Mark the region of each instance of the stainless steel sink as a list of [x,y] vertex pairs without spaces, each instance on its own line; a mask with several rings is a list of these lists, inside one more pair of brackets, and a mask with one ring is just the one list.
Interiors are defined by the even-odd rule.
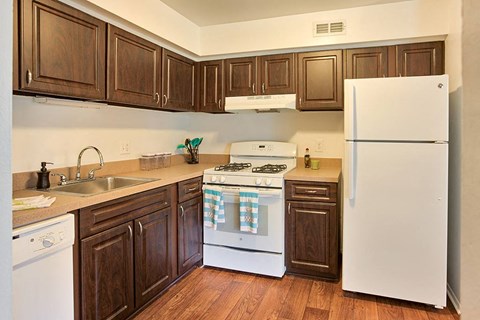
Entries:
[[88,196],[103,193],[109,191],[154,181],[159,179],[142,178],[126,177],[111,177],[107,177],[97,178],[94,180],[89,180],[74,182],[64,185],[49,188],[51,192],[60,193],[79,196]]

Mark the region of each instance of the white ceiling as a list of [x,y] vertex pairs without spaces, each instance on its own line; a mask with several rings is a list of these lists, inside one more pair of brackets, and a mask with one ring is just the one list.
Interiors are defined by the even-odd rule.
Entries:
[[205,26],[261,19],[314,12],[349,8],[405,1],[410,0],[159,0],[167,5],[200,27]]

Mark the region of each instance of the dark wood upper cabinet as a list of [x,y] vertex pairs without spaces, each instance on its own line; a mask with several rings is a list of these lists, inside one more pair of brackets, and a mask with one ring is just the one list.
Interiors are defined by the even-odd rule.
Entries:
[[160,107],[160,100],[161,84],[160,80],[161,56],[161,48],[150,42],[112,25],[108,25],[108,41],[107,56],[108,54],[107,67],[108,72],[107,79],[107,101],[123,104],[135,105],[147,107]]
[[257,94],[256,82],[257,68],[257,57],[248,57],[242,58],[225,59],[225,97],[240,96],[248,96]]
[[167,110],[186,111],[195,111],[195,62],[180,55],[164,49],[163,51],[162,66],[162,108]]
[[20,90],[86,99],[105,100],[105,54],[106,24],[102,21],[57,1],[49,0],[26,0],[20,2],[20,71]]
[[18,13],[18,1],[14,0],[13,3],[13,55],[12,82],[13,80],[12,87],[13,90],[19,90],[19,71],[20,73],[19,66],[19,36]]
[[135,220],[135,302],[136,308],[141,306],[154,297],[169,285],[172,281],[172,256],[173,248],[172,212],[170,207]]
[[305,111],[330,110],[343,110],[343,97],[342,50],[336,50],[334,51],[326,51],[302,53],[298,54],[298,72],[297,109]]
[[259,61],[260,65],[259,70],[259,78],[260,92],[257,94],[292,94],[296,92],[295,79],[295,66],[294,53],[290,54],[284,54],[265,56],[260,56]]
[[439,75],[444,74],[444,42],[434,42],[400,45],[396,46],[397,64],[397,68],[395,76],[416,76]]
[[200,96],[199,111],[213,113],[224,112],[224,109],[223,78],[224,60],[214,60],[212,61],[205,61],[200,63]]
[[95,235],[81,240],[82,304],[82,319],[89,320],[114,319],[125,319],[134,309],[134,288],[133,284],[134,270],[132,229],[132,223],[126,223]]
[[373,47],[371,48],[348,49],[344,51],[345,65],[344,63],[345,73],[345,78],[348,79],[373,78],[388,77],[388,47]]
[[295,83],[295,54],[284,54],[254,57],[225,59],[226,91],[225,96],[229,97],[234,96],[241,96],[295,93],[296,88]]
[[203,258],[203,218],[202,197],[200,196],[190,200],[179,203],[178,208],[178,273],[181,275],[191,268]]

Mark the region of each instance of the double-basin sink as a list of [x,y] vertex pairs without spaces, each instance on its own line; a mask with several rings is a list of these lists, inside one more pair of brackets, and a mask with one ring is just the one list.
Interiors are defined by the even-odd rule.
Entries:
[[141,184],[157,180],[159,179],[144,178],[128,177],[122,177],[112,176],[110,177],[102,177],[96,178],[92,180],[88,179],[89,180],[74,181],[66,184],[53,187],[49,188],[51,192],[59,193],[77,196],[89,196],[98,194],[118,189]]

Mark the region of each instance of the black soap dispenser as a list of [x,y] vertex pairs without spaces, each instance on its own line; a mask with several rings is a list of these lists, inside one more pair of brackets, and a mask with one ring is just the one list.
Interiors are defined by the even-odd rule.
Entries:
[[54,164],[50,162],[41,162],[41,167],[40,171],[37,171],[38,179],[36,188],[39,189],[47,189],[50,187],[50,183],[49,179],[50,171],[47,171],[46,165],[49,164]]

